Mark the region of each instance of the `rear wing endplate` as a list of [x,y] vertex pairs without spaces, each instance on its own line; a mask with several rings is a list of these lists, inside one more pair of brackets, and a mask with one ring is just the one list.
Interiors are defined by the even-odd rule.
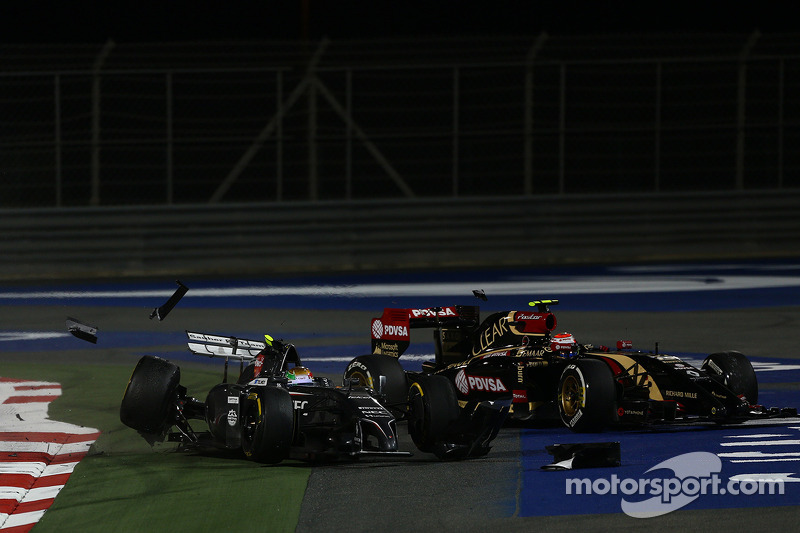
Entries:
[[419,309],[409,308],[385,308],[381,317],[373,318],[371,325],[371,339],[372,353],[389,355],[397,358],[404,353],[410,344],[410,328],[462,327],[473,327],[478,324],[479,316],[479,306],[456,305],[447,307],[436,307]]

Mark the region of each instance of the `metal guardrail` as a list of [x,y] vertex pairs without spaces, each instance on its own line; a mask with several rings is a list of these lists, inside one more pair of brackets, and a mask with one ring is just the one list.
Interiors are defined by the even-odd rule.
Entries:
[[797,255],[800,249],[800,189],[773,192],[634,195],[555,195],[532,198],[501,198],[395,201],[276,203],[125,208],[0,210],[0,280],[209,275],[233,276],[414,268],[487,268],[505,266],[725,258]]

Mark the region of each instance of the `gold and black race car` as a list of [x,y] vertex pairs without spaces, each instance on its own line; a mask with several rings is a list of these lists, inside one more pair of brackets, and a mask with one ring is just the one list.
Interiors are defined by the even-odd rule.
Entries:
[[[754,370],[747,357],[735,350],[709,354],[699,368],[674,355],[634,350],[629,341],[618,341],[616,349],[577,343],[571,333],[555,334],[557,319],[550,309],[558,300],[530,301],[531,310],[496,312],[480,321],[478,306],[457,306],[416,309],[386,308],[381,316],[372,320],[372,354],[358,356],[346,367],[345,376],[369,385],[381,375],[397,376],[395,386],[402,389],[424,376],[445,376],[452,384],[462,409],[471,410],[478,402],[509,397],[513,402],[511,417],[523,420],[560,418],[564,425],[577,432],[598,431],[615,424],[632,425],[706,421],[732,423],[757,418],[797,416],[796,408],[768,409],[758,404],[758,384]],[[436,359],[423,363],[421,372],[389,372],[387,358],[400,369],[399,359],[409,346],[412,328],[432,328]]]

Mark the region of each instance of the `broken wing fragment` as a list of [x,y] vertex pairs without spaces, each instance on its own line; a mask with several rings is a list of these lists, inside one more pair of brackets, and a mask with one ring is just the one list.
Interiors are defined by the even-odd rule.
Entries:
[[477,298],[483,301],[488,301],[488,297],[486,295],[484,290],[482,289],[472,290],[473,295]]
[[179,286],[170,298],[161,306],[153,309],[150,315],[150,319],[157,317],[159,321],[163,320],[167,315],[187,292],[188,288],[178,280],[175,281]]
[[96,336],[98,328],[95,326],[84,324],[71,317],[67,317],[66,324],[68,331],[78,338],[96,344],[97,342],[97,336]]

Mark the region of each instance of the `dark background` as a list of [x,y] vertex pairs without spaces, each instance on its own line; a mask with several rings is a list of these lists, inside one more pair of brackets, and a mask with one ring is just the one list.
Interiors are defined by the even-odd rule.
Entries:
[[104,42],[111,39],[119,43],[218,40],[276,40],[317,39],[326,36],[335,39],[392,37],[538,34],[543,31],[556,35],[668,32],[748,32],[758,29],[763,32],[797,32],[797,20],[790,3],[766,6],[762,3],[680,2],[564,2],[535,0],[466,2],[462,1],[310,0],[236,0],[224,2],[149,1],[127,2],[15,0],[0,3],[0,44],[71,43],[75,44]]

